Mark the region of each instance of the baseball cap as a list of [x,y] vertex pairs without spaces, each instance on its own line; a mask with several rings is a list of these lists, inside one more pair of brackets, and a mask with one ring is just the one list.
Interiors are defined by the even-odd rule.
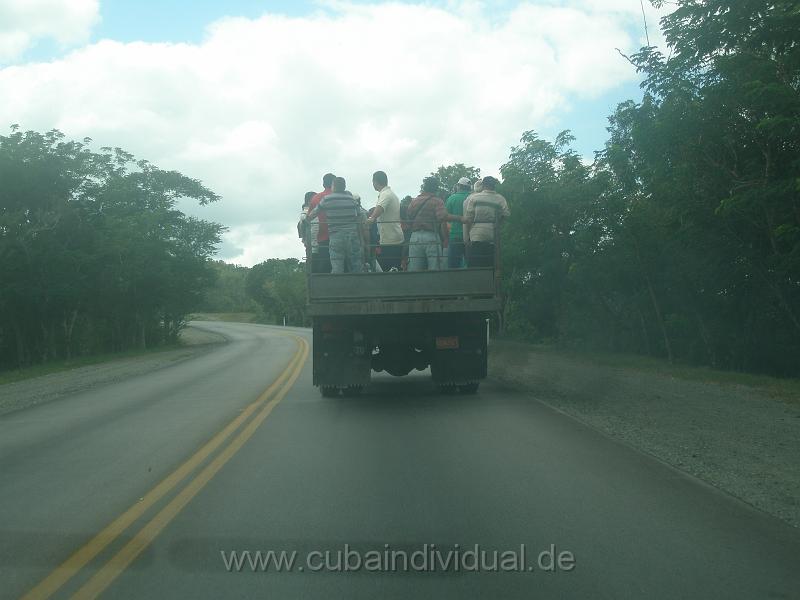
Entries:
[[472,184],[471,183],[470,181],[467,177],[463,177],[458,180],[458,185],[468,186]]

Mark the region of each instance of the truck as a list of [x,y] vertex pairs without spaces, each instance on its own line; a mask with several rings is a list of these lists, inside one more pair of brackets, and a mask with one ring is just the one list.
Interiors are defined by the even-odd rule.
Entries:
[[402,376],[429,368],[433,382],[442,390],[468,394],[477,392],[480,383],[487,375],[488,328],[490,318],[499,311],[499,269],[485,267],[426,271],[372,272],[333,274],[308,272],[308,313],[312,320],[313,336],[313,384],[326,396],[359,394],[370,381],[373,371]]

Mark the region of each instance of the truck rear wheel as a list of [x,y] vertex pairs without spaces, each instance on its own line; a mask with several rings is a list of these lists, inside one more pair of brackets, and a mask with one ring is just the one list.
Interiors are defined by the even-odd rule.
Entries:
[[333,397],[338,395],[338,388],[334,386],[320,386],[320,392],[323,397]]

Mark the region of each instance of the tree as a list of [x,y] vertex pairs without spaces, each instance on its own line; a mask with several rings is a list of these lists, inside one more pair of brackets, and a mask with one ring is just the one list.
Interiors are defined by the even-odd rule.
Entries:
[[503,192],[510,200],[512,216],[503,233],[506,326],[510,333],[565,344],[639,352],[697,364],[787,375],[800,373],[800,214],[798,170],[800,163],[800,16],[795,3],[748,0],[737,2],[679,0],[677,10],[662,21],[671,52],[668,59],[654,48],[644,48],[630,59],[645,76],[643,99],[621,103],[609,120],[609,140],[592,165],[583,165],[569,148],[573,138],[565,131],[550,143],[527,131],[503,168]]
[[189,217],[173,208],[179,198],[194,198],[203,205],[219,198],[198,181],[170,171],[163,171],[119,149],[104,148],[98,153],[87,148],[91,141],[66,141],[62,132],[21,132],[14,126],[9,136],[0,136],[0,275],[4,283],[0,291],[0,367],[19,366],[79,354],[148,346],[175,340],[186,316],[213,275],[206,262],[219,241],[222,226]]
[[224,313],[257,312],[260,306],[247,294],[246,283],[250,268],[226,263],[220,260],[212,263],[216,276],[213,286],[206,290],[198,309],[203,312]]
[[301,326],[308,324],[306,312],[306,274],[304,265],[295,258],[288,259],[270,259],[251,268],[247,276],[246,283],[247,294],[260,305],[265,319],[270,323],[281,324],[286,318],[286,324]]
[[798,172],[800,161],[800,32],[799,13],[787,3],[746,0],[740,3],[679,1],[677,10],[662,21],[672,53],[667,59],[654,48],[645,48],[630,59],[645,76],[643,100],[621,103],[609,120],[610,138],[591,166],[582,165],[568,148],[573,139],[564,131],[552,143],[526,132],[503,168],[503,191],[509,198],[513,215],[503,234],[507,323],[508,331],[538,340],[645,353],[696,364],[787,375],[800,373],[800,222]]
[[[683,1],[662,23],[673,54],[668,60],[652,49],[645,49],[633,58],[644,75],[651,115],[636,144],[646,157],[646,184],[679,218],[679,231],[698,261],[714,268],[702,274],[703,287],[686,296],[696,305],[714,307],[710,321],[723,314],[746,327],[739,335],[721,334],[730,339],[710,349],[712,354],[729,354],[726,360],[740,368],[792,370],[797,368],[796,354],[800,325],[800,288],[800,227],[796,183],[800,152],[800,102],[797,83],[800,78],[800,51],[797,34],[800,18],[794,2],[745,1],[734,3],[715,1],[700,3]],[[707,294],[709,281],[717,292]],[[732,330],[724,325],[715,328],[721,332]]]
[[440,190],[439,195],[445,199],[451,194],[457,183],[463,177],[467,177],[472,183],[480,178],[480,169],[470,166],[468,167],[461,163],[457,163],[452,165],[438,167],[436,171],[431,172],[429,176],[434,176],[438,178],[440,183]]

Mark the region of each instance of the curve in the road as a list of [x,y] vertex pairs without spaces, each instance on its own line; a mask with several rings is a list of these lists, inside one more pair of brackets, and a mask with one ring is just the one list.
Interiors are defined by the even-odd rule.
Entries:
[[73,597],[78,598],[96,598],[146,548],[159,533],[241,448],[291,388],[300,373],[309,353],[309,343],[300,336],[285,334],[297,342],[297,350],[285,368],[266,390],[238,416],[220,431],[185,462],[151,490],[140,500],[107,526],[30,591],[21,600],[43,600],[52,596],[152,507],[202,464],[223,445],[234,432],[241,430],[212,460],[117,553],[84,584]]

